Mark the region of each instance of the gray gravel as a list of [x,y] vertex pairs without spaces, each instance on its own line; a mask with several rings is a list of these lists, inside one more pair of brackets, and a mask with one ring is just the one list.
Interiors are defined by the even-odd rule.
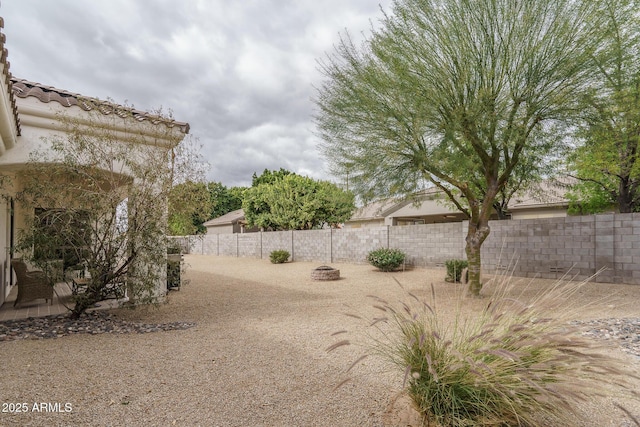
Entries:
[[187,329],[196,325],[192,322],[177,322],[153,324],[148,324],[128,321],[118,318],[111,313],[100,311],[94,311],[83,315],[77,319],[71,319],[65,315],[51,316],[4,321],[0,323],[0,341],[27,339],[34,339],[57,338],[74,334],[89,334],[93,335],[107,333],[117,334],[132,333],[146,333],[163,331]]
[[592,337],[601,340],[610,341],[620,346],[623,351],[640,359],[640,318],[609,318],[607,319],[597,319],[586,321],[577,321],[573,323],[582,327],[583,335]]
[[[80,319],[71,319],[67,316],[63,315],[4,321],[0,322],[0,341],[5,341],[25,339],[36,339],[57,338],[74,334],[89,334],[93,335],[107,333],[115,334],[136,333],[149,333],[153,332],[188,329],[196,326],[196,322],[177,322],[150,324],[127,321],[117,317],[112,313],[101,311],[93,311],[82,315]],[[578,325],[583,330],[582,335],[592,337],[598,340],[610,341],[620,346],[623,351],[636,357],[640,358],[640,318],[610,318],[584,321],[572,321],[572,325]]]
[[[310,426],[413,426],[409,412],[395,401],[402,386],[402,372],[391,371],[381,360],[369,357],[347,374],[346,370],[363,351],[357,342],[329,353],[324,350],[337,341],[333,333],[347,329],[354,337],[361,333],[361,323],[343,314],[371,310],[370,294],[393,301],[407,297],[392,278],[417,295],[429,295],[432,282],[440,296],[460,292],[460,286],[444,282],[444,271],[417,269],[392,275],[378,272],[365,265],[331,264],[340,269],[343,279],[333,282],[317,282],[310,279],[311,270],[320,264],[299,262],[273,266],[266,260],[187,255],[189,285],[170,294],[169,302],[157,308],[119,310],[82,319],[73,332],[52,340],[39,338],[61,334],[48,332],[43,324],[11,324],[16,334],[0,343],[0,358],[3,368],[0,392],[3,404],[25,404],[27,411],[0,412],[0,426]],[[591,284],[573,298],[577,307],[600,300],[605,288],[608,301],[577,313],[576,319],[588,330],[597,330],[598,337],[622,344],[615,353],[637,370],[640,362],[621,350],[631,334],[617,332],[630,325],[637,329],[637,303],[640,299],[640,286]],[[611,394],[582,408],[590,423],[575,426],[624,427],[634,425],[616,405],[621,404],[636,416],[640,415],[640,403],[619,398],[613,389]],[[544,281],[531,281],[533,291],[550,283]],[[334,389],[348,374],[353,379],[344,386]],[[453,308],[441,303],[438,310],[445,314]],[[34,406],[44,403],[47,410],[34,410]],[[95,328],[103,333],[79,333]],[[640,389],[640,380],[632,384]],[[478,300],[479,307],[487,301]]]

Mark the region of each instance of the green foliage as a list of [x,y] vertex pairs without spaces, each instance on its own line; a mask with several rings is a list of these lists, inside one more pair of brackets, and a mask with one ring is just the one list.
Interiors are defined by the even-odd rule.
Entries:
[[480,290],[480,247],[490,233],[488,222],[500,197],[507,197],[518,187],[513,178],[536,181],[554,144],[556,125],[567,122],[594,71],[592,56],[601,38],[594,2],[577,2],[570,0],[545,0],[526,2],[507,0],[398,0],[370,37],[356,47],[346,36],[320,67],[327,79],[318,89],[316,123],[323,141],[321,148],[336,176],[349,176],[350,187],[365,200],[414,194],[429,182],[443,191],[454,205],[470,219],[466,246],[470,289],[477,294]]
[[583,115],[583,124],[577,128],[576,137],[583,143],[570,152],[569,157],[571,173],[581,181],[573,189],[574,211],[588,213],[598,213],[613,207],[623,213],[640,211],[640,77],[640,64],[638,60],[640,53],[640,17],[637,12],[640,7],[640,2],[633,0],[609,0],[599,2],[602,16],[606,19],[601,30],[604,36],[603,45],[594,57],[594,62],[598,65],[599,75],[592,85],[592,90],[583,97],[580,107]]
[[202,224],[209,219],[209,215],[212,208],[210,195],[206,183],[188,181],[173,186],[169,194],[168,203],[168,231],[169,235],[188,235],[201,234],[206,232],[205,228]]
[[453,282],[461,282],[461,275],[463,270],[469,266],[467,260],[457,259],[446,260],[445,264],[447,272],[446,281]]
[[400,267],[404,262],[406,256],[405,253],[397,249],[379,248],[381,249],[374,250],[368,253],[367,260],[370,264],[378,268],[382,271],[387,272],[394,271]]
[[[570,191],[565,195],[569,201],[568,214],[573,215],[587,215],[600,213],[615,210],[616,206],[615,196],[611,192],[607,192],[604,186],[588,181],[580,181],[572,186]],[[610,183],[612,189],[614,184]]]
[[211,182],[207,185],[210,195],[211,207],[211,211],[207,219],[217,218],[225,214],[238,209],[242,208],[243,194],[247,187],[234,187],[228,188],[219,182]]
[[294,173],[283,168],[281,168],[278,171],[265,169],[259,177],[254,171],[252,178],[252,188],[262,184],[273,184],[277,181],[289,175],[295,175]]
[[182,261],[175,259],[167,259],[167,288],[170,289],[180,288],[181,284],[181,267]]
[[247,222],[251,226],[256,226],[266,229],[275,230],[308,229],[318,228],[326,224],[333,226],[350,218],[355,208],[354,196],[349,192],[344,191],[335,185],[325,181],[318,181],[294,174],[286,174],[272,183],[262,183],[248,189],[244,192],[243,208]]
[[[359,358],[349,369],[369,355],[381,356],[404,374],[403,387],[424,420],[424,425],[453,426],[491,426],[582,425],[575,409],[579,403],[591,400],[611,383],[626,390],[625,377],[630,374],[623,362],[610,354],[608,347],[596,348],[594,342],[568,326],[568,321],[581,307],[571,306],[572,297],[585,284],[576,282],[560,283],[545,290],[531,300],[518,301],[511,295],[522,293],[512,291],[509,279],[502,279],[490,300],[480,309],[475,298],[471,301],[460,294],[443,303],[436,302],[435,287],[430,302],[410,293],[402,303],[396,304],[380,299],[374,299],[375,317],[355,316],[366,324],[370,351]],[[329,347],[329,352],[352,342],[346,339]],[[453,323],[449,323],[452,307],[457,307]]]
[[277,264],[284,263],[288,261],[290,257],[290,253],[288,251],[284,250],[275,250],[270,253],[270,259],[271,263]]

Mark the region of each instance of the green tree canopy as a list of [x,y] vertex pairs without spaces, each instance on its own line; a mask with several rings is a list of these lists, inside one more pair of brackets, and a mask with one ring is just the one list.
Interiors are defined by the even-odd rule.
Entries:
[[261,183],[248,189],[244,194],[243,208],[248,225],[274,230],[305,229],[319,228],[325,224],[334,226],[350,218],[355,208],[353,193],[342,190],[334,184],[324,181],[318,181],[291,173],[287,173],[269,183]]
[[169,194],[168,202],[169,215],[168,219],[169,235],[191,235],[204,233],[206,230],[202,224],[209,219],[212,208],[212,203],[207,184],[199,182],[188,181],[173,186]]
[[349,174],[351,187],[366,199],[376,195],[411,195],[429,182],[441,189],[456,207],[469,218],[466,246],[471,291],[476,294],[480,292],[481,245],[490,233],[488,222],[498,195],[507,188],[518,167],[532,157],[542,159],[549,148],[549,135],[554,123],[563,121],[575,110],[576,99],[592,77],[591,57],[600,39],[593,2],[567,0],[394,0],[392,14],[384,16],[380,27],[358,48],[346,36],[320,67],[326,78],[318,90],[316,124],[323,140],[322,149],[337,176]]
[[605,0],[598,3],[605,22],[601,28],[605,37],[601,47],[593,57],[599,69],[598,78],[592,88],[583,99],[584,124],[578,128],[577,136],[583,143],[572,152],[570,157],[573,174],[580,182],[574,189],[572,196],[574,210],[583,213],[599,212],[613,208],[623,213],[640,211],[640,45],[640,3],[636,0]]
[[265,169],[259,177],[255,171],[252,177],[252,185],[253,187],[257,186],[261,184],[272,184],[276,181],[288,175],[290,175],[294,173],[283,168],[278,169],[280,170],[271,170]]
[[243,194],[247,187],[233,187],[229,188],[225,186],[220,182],[211,182],[207,185],[209,193],[211,206],[211,211],[208,219],[217,218],[227,213],[241,208],[242,206]]

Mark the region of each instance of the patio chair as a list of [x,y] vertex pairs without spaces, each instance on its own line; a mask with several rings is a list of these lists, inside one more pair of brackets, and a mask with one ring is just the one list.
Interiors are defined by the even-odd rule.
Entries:
[[21,259],[11,259],[11,265],[16,273],[17,279],[18,294],[13,306],[15,307],[17,303],[21,303],[26,301],[30,301],[42,298],[47,302],[50,300],[52,305],[54,288],[52,284],[43,271],[29,271],[25,262]]

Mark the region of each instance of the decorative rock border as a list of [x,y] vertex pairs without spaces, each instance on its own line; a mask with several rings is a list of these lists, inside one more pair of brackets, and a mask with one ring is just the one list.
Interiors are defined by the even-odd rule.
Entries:
[[338,280],[340,277],[340,270],[334,268],[329,266],[323,265],[312,270],[311,275],[312,280],[326,281],[333,280]]
[[78,320],[71,319],[66,315],[62,315],[4,321],[0,323],[0,342],[27,339],[36,339],[57,338],[69,335],[80,334],[89,334],[93,335],[107,333],[115,334],[136,333],[147,333],[163,331],[182,330],[195,326],[194,322],[176,322],[160,324],[146,324],[128,321],[124,320],[105,312],[96,311],[83,314]]

